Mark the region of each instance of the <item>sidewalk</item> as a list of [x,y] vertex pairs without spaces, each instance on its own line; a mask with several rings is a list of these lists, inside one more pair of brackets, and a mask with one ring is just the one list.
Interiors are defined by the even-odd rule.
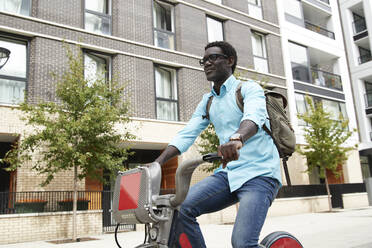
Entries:
[[[348,210],[338,210],[332,213],[311,213],[298,215],[274,217],[268,217],[261,233],[261,240],[268,234],[275,231],[286,231],[296,236],[301,242],[305,248],[372,248],[372,207]],[[44,241],[4,245],[0,245],[0,248],[89,248],[113,248],[117,247],[114,238],[114,234],[105,234],[97,236],[90,236],[93,238],[97,238],[98,240],[75,243],[63,244],[54,244]],[[226,248],[231,247],[230,240],[232,229],[232,225],[202,225],[201,227],[208,247],[213,248]],[[119,233],[118,237],[120,245],[124,248],[132,248],[143,242],[144,236],[144,232],[131,232]]]

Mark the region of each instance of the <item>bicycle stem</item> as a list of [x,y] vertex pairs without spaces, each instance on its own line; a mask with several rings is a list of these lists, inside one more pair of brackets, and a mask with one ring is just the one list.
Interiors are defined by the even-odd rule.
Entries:
[[174,196],[170,198],[170,205],[175,208],[181,204],[183,202],[187,195],[190,185],[191,178],[194,171],[199,165],[205,162],[210,162],[222,159],[215,153],[213,154],[208,154],[201,157],[197,159],[189,160],[186,161],[182,163],[181,164],[177,169],[175,178],[176,184],[176,192]]

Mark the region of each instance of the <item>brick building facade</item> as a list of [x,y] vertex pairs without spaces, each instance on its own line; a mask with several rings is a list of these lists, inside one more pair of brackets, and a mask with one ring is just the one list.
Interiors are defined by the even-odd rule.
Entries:
[[[26,93],[31,103],[39,100],[56,101],[55,90],[51,73],[62,74],[67,68],[66,52],[62,44],[79,45],[82,49],[85,62],[91,61],[96,67],[86,71],[95,75],[103,68],[108,78],[114,78],[126,85],[125,100],[129,100],[132,120],[128,127],[139,138],[129,142],[135,153],[124,165],[128,167],[153,161],[188,120],[204,94],[210,90],[211,84],[207,82],[203,70],[199,65],[206,43],[216,40],[229,41],[238,51],[238,62],[237,71],[242,79],[250,78],[266,82],[288,96],[289,104],[288,112],[295,129],[299,144],[303,144],[303,128],[295,117],[299,109],[298,95],[308,92],[319,99],[335,100],[346,108],[352,128],[356,127],[353,101],[349,91],[350,87],[343,43],[338,16],[336,0],[181,0],[21,0],[17,1],[3,0],[0,4],[0,47],[8,48],[11,52],[10,60],[0,71],[0,157],[4,156],[14,142],[32,129],[25,126],[16,107]],[[67,171],[59,174],[47,187],[40,187],[43,178],[30,169],[30,164],[10,173],[0,168],[0,191],[72,191],[72,172]],[[306,66],[320,58],[326,58],[331,65],[331,72],[341,74],[341,89],[330,89],[301,79],[307,72],[299,70],[299,75],[293,75],[292,50],[293,45],[306,47],[311,61]],[[285,201],[275,200],[271,214],[288,214],[288,208],[295,212],[293,205],[301,211],[324,211],[325,197],[316,197]],[[319,177],[313,179],[303,172],[306,168],[305,158],[295,154],[288,161],[292,184],[309,184],[319,181]],[[163,166],[162,187],[166,189],[174,188],[174,173],[179,163],[198,154],[198,149],[195,144],[187,152]],[[345,183],[360,183],[362,179],[360,170],[358,150],[350,152],[349,158],[343,169]],[[309,30],[305,23],[305,16],[315,21],[324,21],[334,31],[333,38],[325,38],[316,33],[318,29]],[[235,205],[223,211],[204,218],[213,221],[234,221]],[[111,189],[89,179],[78,182],[80,190],[94,190]],[[66,229],[53,231],[41,237],[38,233],[28,233],[29,240],[61,238]],[[30,222],[36,226],[46,222],[52,222],[61,215],[54,214],[46,218],[43,212],[41,219],[30,218]],[[2,215],[4,226],[15,227],[23,217]],[[26,231],[9,228],[9,236],[2,236],[2,243],[15,242],[14,234]],[[96,211],[81,216],[82,224],[87,215],[100,225],[100,213]],[[193,174],[192,184],[200,180],[208,174],[200,170]],[[100,228],[93,227],[80,235],[100,232]],[[351,142],[356,144],[359,138],[355,136]],[[62,216],[63,223],[70,221]],[[298,13],[300,18],[293,18]]]
[[[253,18],[249,12],[250,5],[244,0],[224,1],[223,5],[209,1],[127,1],[123,0],[95,1],[96,5],[83,1],[32,0],[23,1],[18,12],[5,7],[0,14],[0,38],[5,45],[14,42],[21,43],[25,48],[26,78],[23,87],[31,102],[35,102],[39,99],[46,100],[55,100],[55,87],[51,76],[52,72],[61,73],[67,68],[67,60],[63,43],[80,45],[84,53],[104,59],[109,76],[115,77],[121,82],[127,84],[126,97],[131,102],[131,115],[134,121],[134,126],[142,125],[141,130],[135,131],[141,138],[133,142],[135,150],[158,151],[164,149],[169,141],[190,117],[203,94],[209,91],[210,87],[198,62],[204,51],[204,47],[208,42],[208,33],[214,32],[207,22],[208,17],[221,24],[223,39],[235,46],[239,55],[238,69],[243,78],[255,78],[265,80],[285,91],[285,79],[281,51],[281,45],[277,14],[270,1],[257,2],[256,8],[263,13],[259,18]],[[0,110],[7,119],[0,127],[1,139],[4,143],[14,142],[13,132],[22,135],[24,126],[16,116],[15,112],[9,110],[9,106],[16,104],[9,101],[12,96],[2,102]],[[29,171],[26,166],[17,170],[16,176],[13,181],[17,190],[39,190],[40,178]],[[171,72],[171,85],[175,88],[170,99],[164,99],[156,93],[156,71]],[[260,41],[265,49],[264,61],[266,69],[261,72],[255,70],[254,54],[252,40],[252,32],[258,32],[264,39]],[[61,175],[46,189],[53,190],[63,190],[59,185],[69,188]],[[159,113],[159,107],[162,103],[174,112],[170,115],[166,113]],[[165,34],[166,40],[171,40],[172,45],[168,48],[161,36]],[[88,15],[96,16],[92,26]],[[169,27],[156,27],[159,18],[161,24]],[[9,67],[16,58],[11,56]],[[137,160],[137,164],[148,160]],[[16,101],[23,100],[21,95]],[[67,172],[65,179],[70,180]],[[82,182],[81,189],[86,188]],[[178,163],[174,160],[173,167]],[[144,125],[151,130],[145,130]]]

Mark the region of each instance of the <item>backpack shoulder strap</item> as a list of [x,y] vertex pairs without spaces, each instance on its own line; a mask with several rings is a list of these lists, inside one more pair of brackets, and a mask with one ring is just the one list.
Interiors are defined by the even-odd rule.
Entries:
[[212,95],[210,96],[209,96],[206,106],[206,115],[201,116],[203,117],[201,118],[206,119],[210,120],[209,111],[212,103],[213,97],[213,95]]
[[242,113],[243,111],[244,113],[244,101],[241,91],[242,86],[242,82],[240,81],[236,89],[235,96],[236,94],[236,102],[238,106]]

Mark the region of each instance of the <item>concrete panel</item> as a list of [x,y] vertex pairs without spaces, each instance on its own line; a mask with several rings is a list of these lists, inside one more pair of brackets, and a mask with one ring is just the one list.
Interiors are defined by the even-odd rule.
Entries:
[[206,16],[204,12],[200,10],[186,5],[178,4],[175,8],[175,16],[177,17],[175,22],[176,28],[176,46],[178,51],[184,52],[196,55],[202,57],[204,53],[204,47],[208,42],[207,37],[207,33]]
[[343,207],[346,209],[353,208],[367,207],[369,205],[368,202],[368,197],[367,193],[352,193],[348,194],[342,194]]
[[224,23],[225,33],[225,40],[233,45],[237,52],[238,58],[238,65],[243,67],[252,68],[254,67],[253,58],[252,48],[251,31],[249,27],[232,21],[227,21]]
[[54,22],[74,27],[83,28],[84,13],[83,6],[83,1],[69,0],[59,1],[61,0],[32,0],[32,16],[38,18],[45,20]]
[[281,39],[280,37],[271,34],[266,35],[267,53],[268,60],[269,66],[269,72],[272,74],[279,75],[284,77],[285,76],[284,67],[283,57]]

